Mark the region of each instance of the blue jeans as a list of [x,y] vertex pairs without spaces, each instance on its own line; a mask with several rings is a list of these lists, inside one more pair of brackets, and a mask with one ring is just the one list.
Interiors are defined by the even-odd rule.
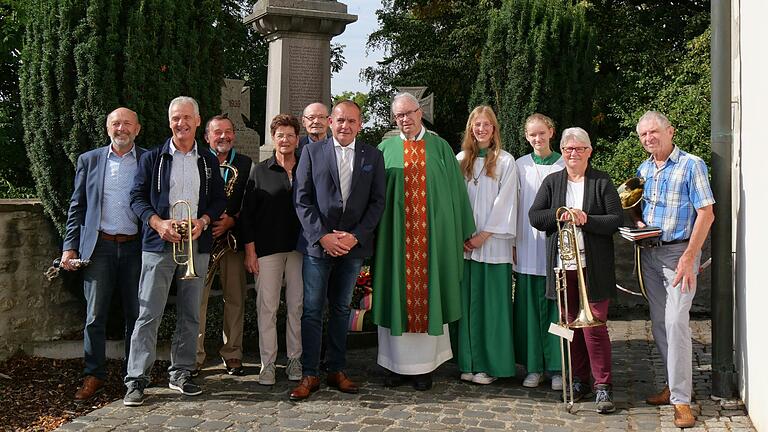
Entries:
[[101,239],[97,240],[94,250],[90,258],[91,263],[83,269],[84,283],[83,287],[87,310],[84,332],[84,374],[94,376],[102,380],[106,378],[105,357],[106,327],[113,293],[118,290],[121,297],[124,323],[125,358],[127,359],[130,351],[130,340],[138,314],[138,285],[141,266],[141,239],[137,239],[121,243]]
[[[149,372],[156,358],[157,335],[169,294],[172,278],[183,276],[186,266],[178,265],[174,262],[171,249],[171,243],[166,243],[164,252],[160,253],[143,251],[142,256],[142,270],[139,285],[139,314],[131,340],[131,349],[127,367],[126,385],[130,388],[133,382],[139,382],[144,388],[149,382]],[[195,270],[199,277],[195,279],[185,280],[177,280],[176,313],[176,324],[171,346],[171,364],[168,369],[171,380],[176,380],[189,375],[195,367],[197,339],[199,323],[200,303],[204,280],[209,260],[209,255],[195,252],[194,257]],[[197,250],[197,241],[193,245],[193,250]]]
[[327,300],[329,311],[326,357],[329,372],[342,371],[346,365],[346,341],[352,293],[363,262],[362,258],[335,257],[321,258],[304,255],[302,271],[304,288],[303,309],[301,321],[301,331],[303,352],[302,356],[303,376],[318,376],[322,338],[323,322],[323,310]]

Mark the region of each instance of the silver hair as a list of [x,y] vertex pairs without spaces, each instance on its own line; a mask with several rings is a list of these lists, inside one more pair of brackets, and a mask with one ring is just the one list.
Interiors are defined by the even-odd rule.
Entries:
[[671,122],[669,120],[665,115],[658,111],[648,110],[642,115],[638,121],[636,128],[636,132],[639,133],[639,127],[640,123],[650,120],[654,120],[658,126],[665,129],[671,126]]
[[560,143],[561,149],[566,143],[572,139],[586,146],[591,149],[592,148],[591,141],[587,132],[583,129],[579,127],[573,127],[565,129],[562,133],[562,137]]
[[171,101],[169,105],[168,112],[168,116],[170,120],[172,110],[174,106],[184,104],[188,104],[193,105],[194,113],[199,116],[199,105],[195,99],[187,96],[178,96]]
[[392,100],[391,106],[391,110],[394,115],[394,107],[397,101],[402,100],[400,99],[405,99],[411,102],[420,108],[420,104],[418,100],[415,96],[410,93],[406,92],[400,92],[395,95]]

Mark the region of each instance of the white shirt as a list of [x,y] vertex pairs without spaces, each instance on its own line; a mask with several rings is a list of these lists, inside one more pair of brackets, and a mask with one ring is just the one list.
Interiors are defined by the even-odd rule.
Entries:
[[[175,147],[172,139],[170,145],[170,152],[173,158],[171,166],[170,178],[169,201],[171,207],[177,200],[183,200],[189,203],[191,210],[191,218],[196,220],[197,216],[201,181],[197,164],[198,154],[196,141],[193,147],[188,153],[184,153]],[[186,206],[180,205],[175,214],[171,214],[171,218],[178,219],[186,219],[187,215]]]
[[[566,205],[569,208],[583,210],[585,180],[583,178],[581,182],[573,182],[568,180],[567,184]],[[582,267],[586,266],[586,258],[584,248],[584,243],[583,234],[581,228],[575,226],[576,239],[579,251]],[[562,262],[560,259],[558,253],[558,265],[568,270],[576,270],[576,263],[575,259],[570,261]],[[565,224],[560,225],[564,228]]]
[[564,168],[564,162],[562,158],[552,165],[537,165],[529,153],[516,161],[519,180],[519,195],[516,245],[517,251],[517,263],[514,267],[515,271],[522,274],[544,276],[546,275],[546,234],[531,226],[528,212],[545,177]]
[[[495,264],[505,263],[512,264],[512,249],[515,244],[518,195],[518,179],[517,170],[514,159],[508,152],[502,150],[498,157],[494,171],[495,178],[487,177],[485,169],[485,158],[477,157],[474,163],[472,179],[465,179],[470,202],[473,212],[477,233],[484,231],[492,233],[482,246],[464,254],[464,258],[479,262]],[[458,161],[464,160],[465,154],[462,150],[457,156]]]

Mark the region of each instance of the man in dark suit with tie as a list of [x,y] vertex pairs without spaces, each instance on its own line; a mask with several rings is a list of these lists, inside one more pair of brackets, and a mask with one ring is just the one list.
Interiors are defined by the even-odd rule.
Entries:
[[385,174],[382,153],[374,147],[354,141],[361,127],[361,111],[357,104],[349,100],[340,102],[333,107],[330,121],[333,137],[306,147],[299,161],[294,185],[296,211],[303,228],[296,249],[304,254],[302,274],[304,283],[303,313],[301,322],[303,351],[302,357],[303,375],[298,385],[290,393],[290,400],[303,400],[320,387],[319,368],[324,307],[327,300],[329,311],[326,358],[328,371],[327,384],[343,392],[358,393],[358,386],[345,375],[347,326],[352,292],[364,258],[372,256],[374,245],[374,232],[384,209]]
[[134,141],[141,128],[136,113],[126,108],[118,108],[107,116],[106,125],[111,144],[81,154],[77,162],[74,190],[71,198],[60,266],[67,270],[74,270],[78,259],[91,262],[84,269],[84,294],[87,304],[87,312],[84,333],[84,382],[75,394],[75,400],[86,400],[102,389],[106,377],[105,358],[105,331],[112,295],[116,291],[121,295],[125,327],[125,353],[127,359],[130,346],[130,338],[138,313],[138,283],[141,266],[141,243],[139,237],[140,224],[138,218],[130,208],[129,194],[137,169],[137,160],[146,151],[134,145]]

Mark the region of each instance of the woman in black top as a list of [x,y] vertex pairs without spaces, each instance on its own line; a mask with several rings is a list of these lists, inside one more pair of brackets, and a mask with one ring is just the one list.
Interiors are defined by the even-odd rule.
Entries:
[[[612,237],[622,222],[622,212],[617,191],[608,175],[589,166],[589,159],[592,153],[592,147],[588,134],[582,128],[570,128],[563,131],[560,147],[567,169],[549,175],[544,180],[529,211],[529,218],[533,227],[547,233],[547,298],[556,299],[554,267],[565,268],[567,286],[568,322],[574,321],[579,308],[576,261],[560,262],[558,248],[557,209],[564,206],[570,208],[574,214],[577,242],[591,310],[596,319],[606,322],[609,302],[616,294],[615,281],[613,241]],[[596,395],[596,411],[601,414],[615,411],[611,389],[611,345],[606,325],[575,330],[571,347],[574,382],[574,399],[578,400],[592,393],[589,383],[590,371],[594,379],[594,388]],[[571,216],[567,212],[562,215],[561,220],[569,220]]]
[[286,371],[289,380],[297,381],[302,377],[301,357],[302,353],[301,334],[301,320],[303,299],[302,254],[295,250],[300,228],[294,206],[292,185],[297,164],[296,151],[300,126],[297,117],[280,113],[271,121],[270,130],[276,153],[271,158],[256,165],[251,173],[246,193],[242,221],[245,246],[245,269],[257,276],[257,305],[259,336],[259,347],[262,367],[259,376],[259,384],[272,385],[276,382],[275,365],[277,354],[277,341],[276,320],[283,278],[287,281],[285,297],[287,308],[286,343],[288,359]]

